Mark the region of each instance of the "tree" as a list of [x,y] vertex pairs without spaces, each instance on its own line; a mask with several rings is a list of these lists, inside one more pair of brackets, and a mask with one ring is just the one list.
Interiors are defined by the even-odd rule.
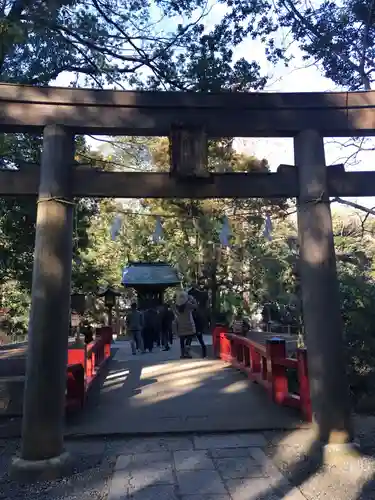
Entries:
[[[57,0],[51,3],[40,0],[0,0],[0,7],[2,38],[0,49],[0,81],[39,85],[48,84],[64,72],[72,73],[72,85],[77,86],[82,76],[88,85],[99,88],[106,85],[159,87],[163,86],[176,89],[197,88],[204,81],[216,81],[218,86],[222,85],[236,86],[240,80],[256,83],[258,79],[259,67],[256,62],[234,61],[231,47],[237,45],[250,33],[254,38],[274,29],[267,20],[268,3],[260,0],[250,5],[242,0],[221,1],[228,6],[228,11],[210,31],[205,28],[205,17],[211,12],[207,3],[200,0],[157,0],[151,4],[148,0],[130,0],[125,3],[120,0]],[[245,15],[252,25],[245,29],[242,22]]]
[[278,0],[276,11],[279,17],[280,25],[291,29],[294,38],[305,53],[305,59],[316,63],[322,70],[324,75],[340,87],[350,90],[371,90],[375,77],[375,0],[345,0],[341,3],[330,0],[322,0],[314,4],[303,0]]
[[[263,298],[257,292],[263,279],[262,271],[265,265],[262,259],[266,247],[262,231],[265,213],[281,217],[285,212],[286,204],[283,200],[272,204],[267,200],[146,200],[131,209],[111,201],[102,202],[99,215],[92,226],[91,243],[88,255],[102,266],[103,273],[112,283],[120,280],[121,268],[130,260],[146,260],[151,261],[166,260],[178,268],[185,284],[195,282],[204,274],[210,286],[215,307],[219,308],[221,301],[230,301],[232,296],[241,296],[246,292],[251,292],[251,301],[257,303]],[[265,160],[260,161],[253,157],[235,153],[230,140],[210,143],[210,168],[231,171],[268,171],[268,166]],[[144,163],[143,168],[164,171],[169,169],[168,144],[167,139],[145,139],[142,149],[139,140],[134,146],[134,154],[141,148],[143,158],[149,157],[151,165]],[[126,169],[132,145],[133,139],[123,138],[116,142],[111,153],[111,159],[116,159],[116,165],[123,164]],[[229,218],[233,235],[231,249],[227,250],[221,247],[219,237],[225,215]],[[116,241],[111,241],[110,232],[110,225],[116,215],[124,213],[122,231]],[[162,221],[164,237],[160,244],[153,243],[152,237],[155,227],[155,215],[159,215]],[[150,152],[145,155],[145,147]]]
[[[27,326],[33,263],[37,201],[35,197],[19,197],[15,198],[0,198],[0,306],[10,309],[7,318],[7,333],[25,333]],[[80,258],[81,251],[88,246],[87,231],[91,223],[91,218],[97,213],[97,204],[95,200],[77,200],[74,209],[74,220],[73,273],[72,277],[73,285],[83,291],[93,288],[93,282],[98,279],[98,272],[92,264]],[[3,153],[2,160],[2,168],[28,168],[35,169],[40,161],[41,145],[41,138],[18,134],[14,136],[8,134],[2,137],[2,143],[0,147]],[[77,138],[77,151],[78,157],[88,153],[87,149],[82,138]]]
[[[0,250],[0,283],[8,279],[14,279],[18,280],[27,287],[31,287],[31,278],[35,232],[36,214],[36,198],[32,197],[0,198],[0,235],[2,244]],[[2,137],[3,141],[1,145],[3,168],[14,168],[19,165],[23,168],[35,169],[40,162],[41,152],[41,138],[18,134],[14,136],[9,134]],[[96,202],[88,200],[76,200],[76,205],[74,211],[75,224],[74,243],[74,249],[75,253],[79,252],[79,248],[85,247],[87,243],[86,231],[90,223],[90,216],[96,212]],[[87,148],[81,137],[77,139],[77,155],[87,152]]]
[[[275,16],[278,20],[279,27],[286,30],[304,53],[304,58],[307,63],[316,65],[324,76],[331,80],[341,89],[356,91],[361,90],[369,90],[373,87],[375,76],[375,0],[345,0],[338,2],[331,0],[322,0],[314,2],[303,0],[276,0],[275,5]],[[351,165],[358,164],[361,151],[374,151],[373,141],[367,138],[353,138],[345,141],[330,139],[330,143],[336,144],[342,148],[343,155],[335,161]],[[285,53],[290,51],[290,46],[281,50]]]
[[375,377],[375,343],[374,316],[375,284],[373,272],[373,266],[375,253],[374,226],[372,221],[361,221],[360,214],[355,212],[348,216],[334,216],[335,243],[337,254],[342,316],[344,324],[344,332],[350,385],[353,401],[359,409],[365,410],[370,398],[373,406],[374,396],[373,385]]
[[[303,52],[307,63],[314,64],[319,68],[323,75],[333,81],[339,88],[353,91],[373,89],[375,75],[375,0],[345,0],[338,2],[331,0],[322,0],[313,3],[302,0],[278,0],[275,5],[275,11],[280,27],[286,28],[290,31],[293,38]],[[374,151],[374,142],[368,138],[352,138],[344,141],[332,139],[328,141],[342,147],[343,155],[335,161],[342,162],[348,165],[358,165],[361,151]],[[366,207],[357,205],[361,210],[366,211]],[[343,203],[342,199],[338,201]]]

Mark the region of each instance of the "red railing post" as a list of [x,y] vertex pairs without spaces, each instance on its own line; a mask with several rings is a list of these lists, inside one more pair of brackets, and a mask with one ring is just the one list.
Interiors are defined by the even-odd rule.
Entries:
[[224,334],[228,332],[228,329],[224,326],[218,325],[213,329],[212,333],[213,343],[213,347],[214,355],[217,357],[221,358],[221,354],[226,351],[225,350],[225,345]]
[[307,350],[299,348],[297,351],[298,373],[299,388],[300,394],[300,398],[301,410],[305,418],[308,422],[312,422],[312,409],[310,393],[310,388],[308,375],[307,354]]
[[219,357],[221,358],[226,355],[228,354],[228,340],[226,336],[227,332],[228,334],[228,330],[227,328],[223,326],[219,326],[218,329],[218,341]]
[[266,343],[267,355],[267,378],[269,382],[273,400],[281,405],[288,396],[288,383],[286,367],[277,363],[277,360],[284,360],[286,357],[286,340],[275,337],[276,338],[267,339]]
[[230,355],[231,359],[235,361],[237,364],[238,360],[238,354],[237,356],[238,349],[238,345],[236,341],[236,337],[231,337],[229,341],[230,349]]
[[223,338],[224,340],[224,335],[220,330],[220,333],[218,335],[218,355],[220,359],[222,359],[224,352],[224,343]]
[[237,360],[242,366],[245,365],[244,360],[244,344],[241,342],[239,342],[237,346]]
[[219,334],[220,336],[219,326],[218,328],[217,326],[213,328],[212,333],[212,337],[213,353],[215,357],[219,357],[219,352],[220,352],[218,348],[220,343],[220,339]]
[[244,345],[243,350],[244,361],[244,366],[250,370],[251,370],[251,364],[250,353],[250,349],[248,345]]
[[66,406],[69,408],[82,408],[84,404],[85,386],[84,368],[81,363],[75,364],[68,365],[67,370],[67,379],[66,402]]
[[106,358],[110,357],[111,345],[111,343],[105,343],[104,348],[104,359],[108,359]]
[[253,374],[257,374],[261,372],[261,355],[256,349],[253,344],[251,345],[249,350],[251,371]]
[[85,346],[79,347],[73,346],[68,348],[68,356],[67,365],[80,364],[83,366],[84,372],[86,369],[86,348]]
[[102,362],[110,357],[111,347],[112,342],[113,338],[113,330],[111,326],[103,326],[96,329],[97,340],[98,344],[97,352],[98,364],[101,364]]
[[220,358],[226,361],[230,362],[232,358],[231,357],[231,344],[230,340],[227,336],[227,332],[226,332],[222,330],[220,334]]
[[91,378],[93,375],[93,368],[92,357],[92,353],[90,352],[87,359],[86,366],[86,378]]

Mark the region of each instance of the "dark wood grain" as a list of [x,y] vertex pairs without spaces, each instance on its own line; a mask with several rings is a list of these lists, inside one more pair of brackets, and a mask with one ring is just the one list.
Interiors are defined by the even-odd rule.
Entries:
[[21,131],[25,132],[40,131],[48,124],[57,124],[71,127],[75,133],[125,135],[168,136],[171,128],[177,124],[192,127],[204,128],[209,137],[294,137],[300,129],[313,128],[325,136],[356,136],[373,135],[375,128],[375,91],[364,92],[290,93],[227,93],[217,94],[184,92],[134,92],[25,86],[0,84],[0,132]]

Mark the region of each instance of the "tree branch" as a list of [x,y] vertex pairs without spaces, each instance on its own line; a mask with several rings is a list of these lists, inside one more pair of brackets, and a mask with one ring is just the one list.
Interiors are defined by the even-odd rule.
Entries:
[[362,54],[359,69],[360,74],[365,90],[371,90],[371,86],[370,81],[365,71],[366,53],[368,48],[369,40],[369,33],[371,21],[375,5],[375,0],[372,0],[370,5],[369,12],[368,20],[366,24],[363,37],[363,41]]
[[[306,18],[297,8],[294,4],[294,0],[281,0],[282,5],[290,12],[294,15],[294,16],[304,28],[308,31],[310,40],[312,40],[312,36],[313,37],[319,40],[322,38],[322,35],[313,23],[306,19]],[[336,45],[331,41],[329,48],[338,54],[344,61],[351,66],[353,70],[361,76],[362,82],[366,90],[371,90],[370,82],[362,79],[366,76],[364,73],[361,73],[361,68],[356,64],[347,56],[341,51],[338,53]],[[331,38],[332,41],[332,35]]]
[[[6,18],[5,23],[9,26],[15,24],[21,20],[22,13],[30,4],[32,0],[16,0],[13,4]],[[7,54],[12,46],[13,44],[13,40],[9,40],[9,34],[2,32],[0,40],[0,74],[1,74]],[[1,22],[4,23],[4,20]]]
[[373,208],[368,208],[364,206],[357,203],[351,201],[345,200],[339,197],[338,197],[331,199],[331,203],[337,202],[338,203],[344,205],[349,206],[358,210],[365,212],[366,214],[373,215],[375,216],[375,209]]

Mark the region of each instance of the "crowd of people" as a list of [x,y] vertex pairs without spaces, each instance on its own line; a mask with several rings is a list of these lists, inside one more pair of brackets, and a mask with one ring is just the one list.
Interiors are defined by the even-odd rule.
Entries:
[[151,307],[143,311],[139,310],[136,300],[131,305],[131,309],[126,319],[127,329],[131,342],[132,355],[136,355],[138,350],[139,353],[152,352],[155,347],[168,351],[175,337],[179,339],[181,358],[191,358],[190,349],[193,338],[197,338],[202,350],[202,357],[207,357],[207,351],[203,336],[206,327],[203,315],[198,306],[196,299],[186,291],[181,290],[176,293],[174,300],[172,304],[167,303],[157,307]]

